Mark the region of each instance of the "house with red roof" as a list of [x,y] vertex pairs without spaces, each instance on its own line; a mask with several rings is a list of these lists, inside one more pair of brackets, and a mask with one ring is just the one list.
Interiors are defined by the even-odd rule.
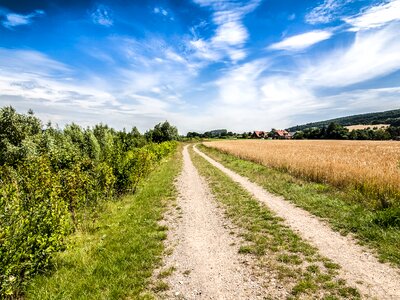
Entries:
[[268,137],[268,132],[262,131],[254,131],[251,136],[251,138],[256,139],[263,139]]
[[272,131],[271,132],[271,137],[274,139],[291,139],[292,137],[292,136],[288,131],[284,130],[274,130]]

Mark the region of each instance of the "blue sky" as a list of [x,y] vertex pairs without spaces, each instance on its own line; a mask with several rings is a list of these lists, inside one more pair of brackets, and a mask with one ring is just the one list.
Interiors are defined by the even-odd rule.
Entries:
[[181,133],[222,128],[238,132],[286,127],[306,122],[359,113],[400,108],[400,0],[227,0],[93,1],[0,0],[0,106],[12,105],[22,112],[32,108],[44,122],[49,120],[60,125],[72,122],[85,126],[103,122],[117,128],[136,126],[143,131],[167,119],[177,126]]

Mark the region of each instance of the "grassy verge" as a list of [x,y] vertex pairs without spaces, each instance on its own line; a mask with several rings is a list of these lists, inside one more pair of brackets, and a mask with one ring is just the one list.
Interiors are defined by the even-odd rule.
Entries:
[[206,178],[216,199],[223,204],[228,218],[242,229],[244,241],[239,251],[244,254],[249,253],[258,257],[259,271],[266,272],[268,278],[274,277],[290,291],[289,299],[308,298],[339,299],[337,298],[358,299],[359,295],[358,291],[347,286],[345,282],[338,277],[337,273],[338,266],[328,259],[319,255],[316,249],[303,240],[296,234],[283,224],[282,219],[277,217],[255,199],[246,191],[219,170],[213,167],[205,160],[191,151],[192,159],[200,174]]
[[166,237],[166,228],[157,224],[162,217],[168,203],[171,199],[175,199],[176,193],[173,182],[181,167],[180,151],[173,156],[161,164],[139,187],[136,194],[123,197],[117,201],[105,203],[95,223],[83,226],[87,230],[80,230],[70,238],[68,249],[55,257],[55,269],[50,273],[36,278],[26,292],[26,298],[31,299],[148,299],[153,297],[146,292],[153,270],[160,261],[163,250],[163,241]]
[[221,152],[215,149],[199,145],[199,149],[203,151],[211,157],[243,176],[260,185],[270,192],[279,195],[310,212],[328,221],[333,229],[339,231],[343,234],[353,233],[361,243],[376,251],[380,260],[389,262],[396,266],[400,266],[400,227],[388,225],[397,223],[392,220],[400,219],[399,215],[395,213],[376,210],[365,207],[359,200],[359,194],[353,190],[340,190],[328,185],[306,181],[283,172],[252,162],[240,159],[232,155]]

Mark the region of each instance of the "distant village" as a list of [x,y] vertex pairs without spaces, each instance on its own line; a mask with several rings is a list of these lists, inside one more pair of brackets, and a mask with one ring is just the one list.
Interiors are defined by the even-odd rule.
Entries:
[[256,130],[252,132],[235,133],[228,131],[225,129],[212,130],[201,134],[196,132],[189,132],[186,137],[189,139],[208,139],[212,138],[219,139],[267,139],[280,140],[303,139],[321,139],[344,140],[400,140],[400,126],[385,124],[363,125],[355,125],[343,126],[332,121],[328,126],[301,128],[297,126],[287,130],[285,129],[271,129],[271,131],[266,131]]
[[225,129],[217,129],[219,130],[214,130],[203,133],[192,132],[188,132],[186,137],[189,138],[231,138],[254,139],[293,139],[295,132],[288,132],[287,130],[273,129],[270,131],[263,131],[257,130],[252,132],[236,133],[230,132]]
[[250,138],[257,139],[292,139],[294,136],[295,132],[289,132],[286,130],[285,130],[274,129],[269,132],[265,131],[255,131],[251,134]]

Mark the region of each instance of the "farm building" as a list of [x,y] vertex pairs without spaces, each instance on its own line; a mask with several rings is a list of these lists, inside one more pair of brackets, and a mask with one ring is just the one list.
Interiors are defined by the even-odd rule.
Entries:
[[267,138],[268,136],[268,132],[262,131],[254,131],[251,136],[251,138],[256,139],[260,139]]
[[274,139],[290,139],[294,136],[291,134],[289,134],[289,132],[285,130],[273,130],[271,133],[271,137]]

